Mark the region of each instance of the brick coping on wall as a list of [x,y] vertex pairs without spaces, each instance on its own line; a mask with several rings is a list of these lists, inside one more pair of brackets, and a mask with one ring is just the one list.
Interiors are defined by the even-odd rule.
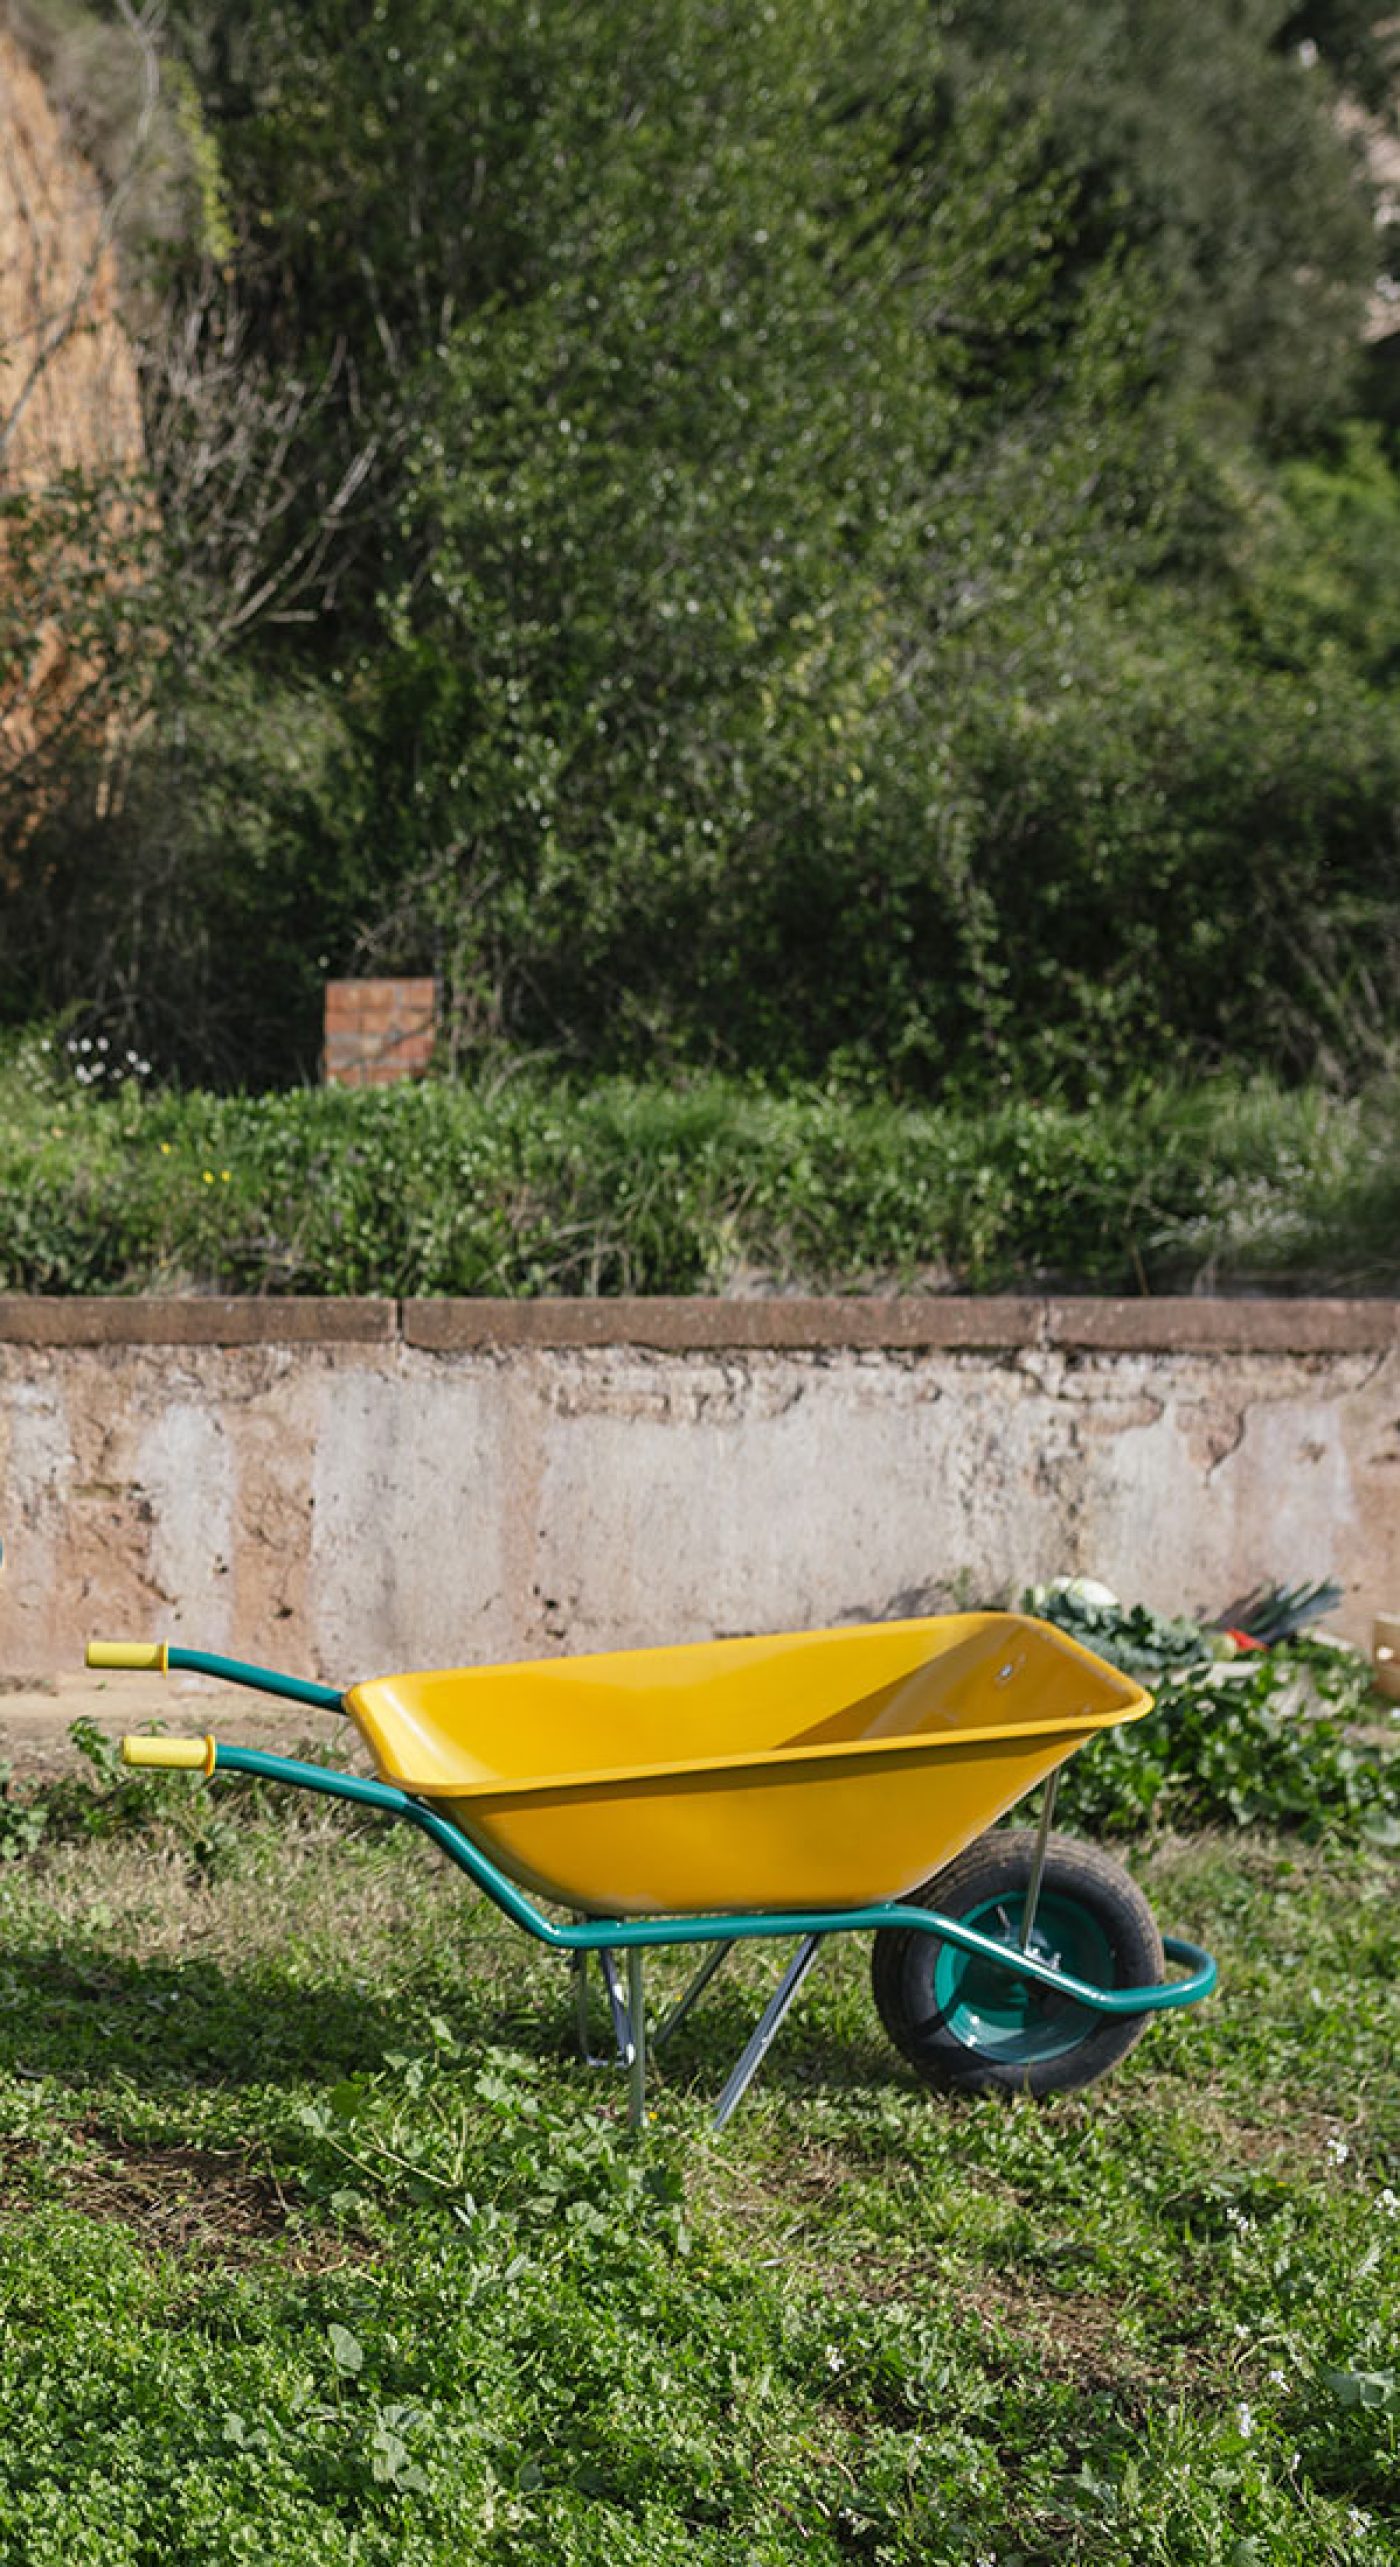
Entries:
[[1376,1299],[1148,1297],[1136,1298],[997,1296],[802,1296],[746,1299],[713,1297],[396,1300],[270,1297],[0,1297],[0,1343],[53,1349],[120,1346],[403,1345],[431,1353],[520,1348],[630,1347],[668,1352],[890,1350],[1335,1354],[1386,1350],[1400,1343],[1400,1301]]

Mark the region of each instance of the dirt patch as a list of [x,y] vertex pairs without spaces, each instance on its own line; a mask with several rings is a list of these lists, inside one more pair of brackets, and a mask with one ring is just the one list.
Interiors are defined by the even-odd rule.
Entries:
[[308,2228],[297,2188],[284,2186],[272,2172],[251,2167],[242,2152],[132,2142],[95,2128],[74,2133],[80,2153],[55,2162],[36,2141],[10,2141],[0,2144],[0,2163],[16,2171],[41,2172],[45,2196],[67,2208],[132,2229],[152,2250],[242,2266],[277,2246],[284,2250],[278,2259],[300,2270],[321,2270],[369,2256],[369,2242]]
[[1140,2412],[1151,2392],[1159,2391],[1169,2374],[1126,2337],[1119,2308],[1108,2296],[1035,2290],[1003,2275],[983,2274],[972,2284],[954,2288],[953,2299],[960,2312],[1013,2335],[1023,2348],[1033,2348],[1037,2365],[1047,2379],[1070,2383],[1080,2391],[1108,2393],[1132,2412]]
[[1223,2178],[1238,2171],[1270,2177],[1282,2183],[1313,2180],[1326,2169],[1328,2144],[1346,2143],[1344,2152],[1364,2150],[1368,2117],[1365,2100],[1359,2099],[1349,2116],[1296,2092],[1290,2098],[1286,2121],[1275,2110],[1257,2122],[1245,2120],[1207,2094],[1197,2102],[1192,2128],[1213,2146],[1215,2163]]

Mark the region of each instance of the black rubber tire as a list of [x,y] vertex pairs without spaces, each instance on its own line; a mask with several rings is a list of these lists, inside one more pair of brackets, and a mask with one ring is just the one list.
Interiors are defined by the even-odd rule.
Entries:
[[[872,1990],[880,2019],[893,2044],[924,2081],[939,2091],[1026,2093],[1036,2097],[1078,2089],[1095,2081],[1127,2055],[1147,2025],[1148,2015],[1105,2016],[1047,1997],[1045,2005],[1058,2011],[1062,2039],[1070,2010],[1083,2027],[1082,2036],[1045,2058],[1011,2063],[988,2056],[944,2018],[934,1988],[940,1942],[916,1929],[886,1928],[876,1932],[872,1957]],[[1041,1897],[1085,1911],[1109,1949],[1110,1970],[1101,1983],[1119,1988],[1157,1984],[1165,1974],[1160,1931],[1147,1901],[1125,1871],[1093,1845],[1052,1833],[1047,1845]],[[958,1919],[996,1899],[1023,1897],[1029,1883],[1036,1839],[1033,1830],[1005,1830],[982,1837],[909,1899]]]

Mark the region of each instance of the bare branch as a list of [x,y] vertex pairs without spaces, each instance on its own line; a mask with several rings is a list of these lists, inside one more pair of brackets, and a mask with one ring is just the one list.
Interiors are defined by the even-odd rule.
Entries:
[[250,348],[251,332],[228,278],[207,266],[195,288],[166,310],[141,350],[151,466],[166,545],[185,603],[194,602],[184,646],[190,660],[209,659],[260,622],[308,623],[329,604],[357,524],[357,508],[382,458],[386,441],[382,429],[367,433],[340,459],[330,486],[325,443],[310,433],[339,398],[349,363],[344,344],[335,346],[316,381],[276,373]]

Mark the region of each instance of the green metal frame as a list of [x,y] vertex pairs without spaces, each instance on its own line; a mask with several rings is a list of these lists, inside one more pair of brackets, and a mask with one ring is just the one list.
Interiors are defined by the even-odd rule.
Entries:
[[[705,1945],[716,1947],[656,2036],[660,2042],[684,2018],[727,1953],[742,1941],[790,1940],[797,1948],[720,2097],[714,2121],[723,2128],[757,2072],[824,1939],[828,1934],[901,1928],[937,1939],[951,1968],[958,1954],[1100,2015],[1130,2017],[1183,2008],[1209,1997],[1218,1981],[1212,1956],[1182,1938],[1163,1936],[1164,1956],[1186,1975],[1151,1986],[1109,1990],[1058,1968],[1029,1947],[1040,1887],[1057,1777],[1047,1783],[1019,1947],[923,1905],[896,1901],[847,1909],[783,1910],[646,1918],[583,1918],[564,1923],[549,1916],[435,1805],[393,1785],[266,1751],[211,1741],[210,1771],[240,1772],[378,1810],[420,1828],[508,1918],[539,1943],[573,1957],[583,2055],[589,2058],[585,1973],[590,1953],[597,1956],[604,1975],[618,2055],[628,2070],[631,2120],[636,2127],[644,2120],[647,2040],[643,1975],[646,1950]],[[240,1685],[320,1711],[345,1712],[344,1696],[335,1688],[220,1655],[170,1646],[166,1666]],[[626,1995],[617,1974],[616,1955],[627,1954]]]
[[343,1694],[335,1688],[309,1680],[298,1679],[240,1660],[171,1644],[166,1648],[165,1663],[169,1669],[196,1673],[301,1703],[311,1708],[345,1714]]
[[[841,1910],[770,1911],[699,1916],[559,1921],[551,1919],[458,1828],[431,1805],[391,1785],[257,1749],[218,1744],[213,1770],[243,1772],[380,1810],[418,1826],[512,1921],[546,1947],[565,1952],[637,1951],[727,1941],[795,1938],[897,1927],[925,1933],[1104,2015],[1125,2016],[1178,2009],[1206,1999],[1217,1985],[1218,1967],[1210,1955],[1181,1938],[1163,1936],[1165,1956],[1189,1975],[1153,1986],[1114,1991],[1094,1986],[929,1908],[899,1901]],[[328,1707],[343,1707],[330,1689],[267,1676],[239,1663],[171,1649],[168,1662]]]

